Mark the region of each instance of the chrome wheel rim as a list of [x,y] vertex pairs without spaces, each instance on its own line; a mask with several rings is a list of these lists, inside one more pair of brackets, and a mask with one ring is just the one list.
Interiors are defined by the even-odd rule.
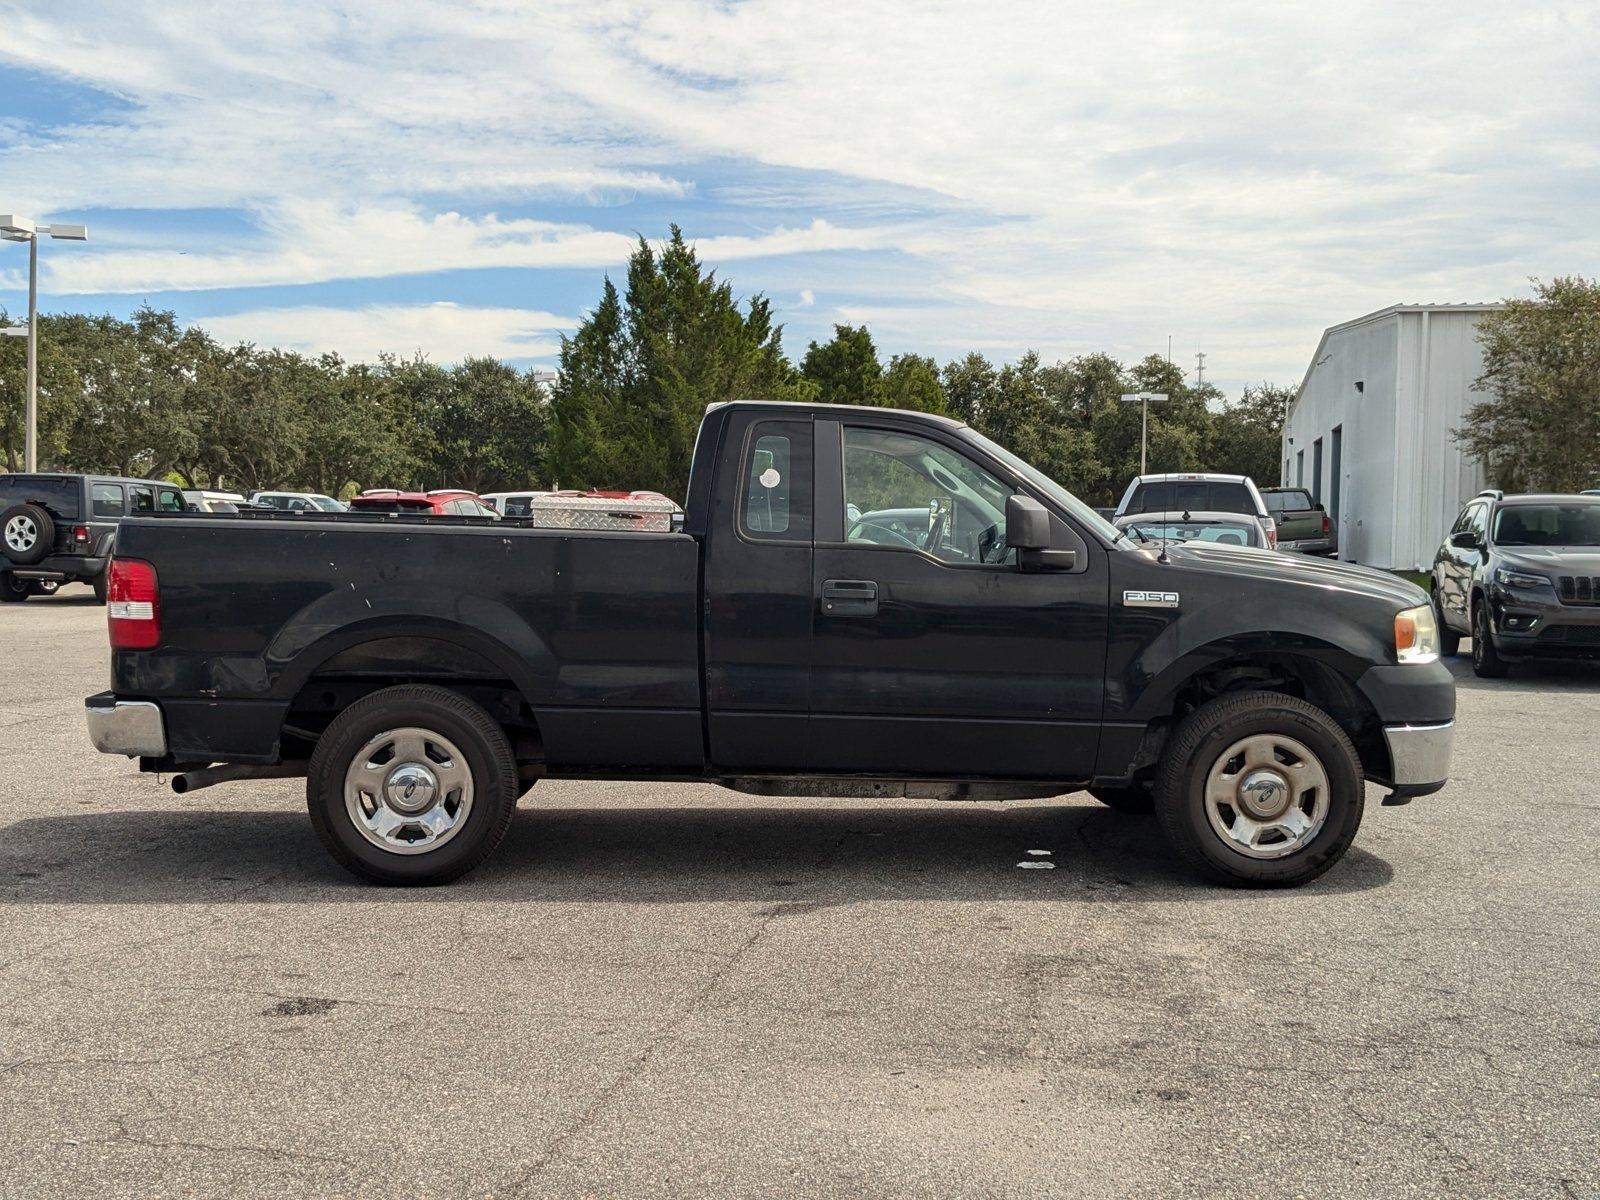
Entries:
[[1263,732],[1241,739],[1230,746],[1214,762],[1205,781],[1205,808],[1209,824],[1221,842],[1233,852],[1255,859],[1281,859],[1302,850],[1318,836],[1326,821],[1330,804],[1330,790],[1327,772],[1318,758],[1304,743],[1283,735]]
[[471,772],[458,746],[437,732],[416,726],[380,732],[355,753],[345,775],[344,795],[347,813],[355,828],[372,844],[390,853],[413,855],[434,851],[453,839],[468,822],[475,792]]
[[7,522],[4,535],[7,545],[17,552],[26,552],[32,548],[38,536],[38,528],[33,519],[25,515],[17,515]]

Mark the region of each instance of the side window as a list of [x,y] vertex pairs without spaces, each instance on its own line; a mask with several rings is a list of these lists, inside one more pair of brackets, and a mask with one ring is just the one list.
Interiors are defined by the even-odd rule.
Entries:
[[1012,560],[1014,552],[1005,545],[1005,503],[1012,489],[959,452],[918,435],[861,427],[846,427],[844,434],[844,481],[847,542],[923,552],[951,564],[1002,564]]
[[531,514],[531,498],[524,496],[510,496],[503,501],[504,515],[508,517],[525,517]]
[[159,510],[163,512],[185,512],[185,502],[180,492],[174,489],[162,488],[158,490]]
[[93,518],[114,518],[124,515],[124,498],[122,486],[114,484],[97,483],[92,485],[91,503]]
[[747,438],[738,521],[741,531],[754,538],[810,542],[812,531],[812,496],[811,427],[809,422],[785,421],[762,421],[753,426]]
[[131,486],[129,490],[130,500],[129,508],[132,513],[146,513],[154,511],[154,494],[152,488],[141,486]]
[[1488,504],[1476,504],[1471,508],[1470,528],[1479,535],[1480,539],[1485,538],[1487,533],[1488,511]]

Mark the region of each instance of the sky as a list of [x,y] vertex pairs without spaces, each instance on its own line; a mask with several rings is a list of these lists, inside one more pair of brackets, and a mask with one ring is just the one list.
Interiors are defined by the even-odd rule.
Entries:
[[[771,299],[794,359],[838,322],[868,323],[881,352],[1014,359],[1033,348],[1050,360],[1103,350],[1129,361],[1167,350],[1189,371],[1203,349],[1207,379],[1233,393],[1250,381],[1298,382],[1323,328],[1394,303],[1481,301],[1529,293],[1529,279],[1600,270],[1600,5],[1589,3],[985,3],[735,0],[251,3],[0,3],[0,212],[89,225],[91,241],[41,246],[41,306],[48,312],[169,308],[222,339],[371,358],[385,350],[448,362],[479,353],[553,367],[560,345],[641,237],[660,239],[675,221],[737,294]],[[0,242],[0,308],[25,309],[25,248]]]

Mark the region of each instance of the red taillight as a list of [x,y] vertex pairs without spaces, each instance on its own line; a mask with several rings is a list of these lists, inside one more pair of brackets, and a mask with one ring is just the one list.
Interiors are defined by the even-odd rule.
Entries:
[[113,557],[108,568],[107,610],[110,641],[113,649],[151,649],[160,643],[160,606],[157,576],[153,565],[141,560]]
[[1326,512],[1322,517],[1322,532],[1325,536],[1331,533],[1331,521]]
[[80,526],[73,527],[73,541],[77,544],[87,544],[90,539],[90,532],[87,526]]

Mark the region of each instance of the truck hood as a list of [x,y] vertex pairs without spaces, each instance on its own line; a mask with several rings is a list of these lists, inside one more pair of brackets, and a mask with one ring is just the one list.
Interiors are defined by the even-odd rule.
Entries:
[[[1428,596],[1420,588],[1388,572],[1329,560],[1276,551],[1191,542],[1185,544],[1167,543],[1168,566],[1180,572],[1195,571],[1257,579],[1262,581],[1314,587],[1333,592],[1356,594],[1392,604],[1396,611],[1428,603]],[[1160,554],[1159,545],[1138,547],[1153,558]]]
[[1526,547],[1497,547],[1501,564],[1511,567],[1519,567],[1545,574],[1600,575],[1600,547],[1553,547],[1530,546]]

